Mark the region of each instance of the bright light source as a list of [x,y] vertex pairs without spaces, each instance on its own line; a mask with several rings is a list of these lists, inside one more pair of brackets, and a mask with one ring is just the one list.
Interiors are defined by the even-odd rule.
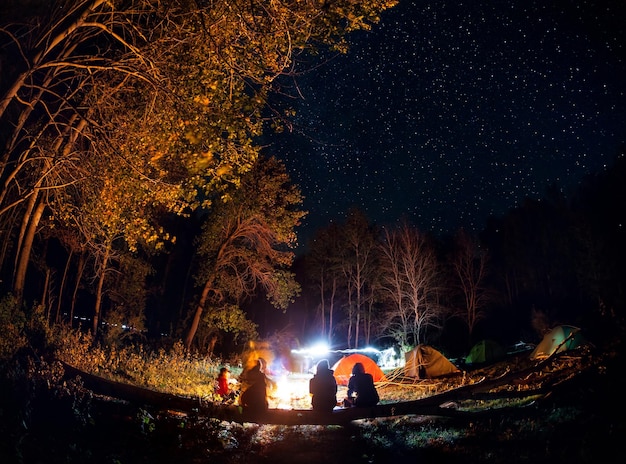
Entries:
[[371,347],[366,347],[361,351],[368,352],[379,353],[380,351],[378,349]]
[[320,356],[328,354],[329,350],[329,348],[327,344],[323,343],[319,343],[311,347],[311,354],[315,355]]
[[292,350],[292,353],[298,354],[309,355],[314,357],[327,355],[330,351],[328,345],[322,342],[320,342],[308,348],[304,348],[299,350]]
[[366,347],[362,348],[356,348],[352,349],[338,350],[342,353],[379,353],[381,352],[377,349],[372,347]]
[[310,376],[282,375],[275,382],[275,387],[268,395],[268,400],[270,407],[279,409],[310,408],[309,382]]

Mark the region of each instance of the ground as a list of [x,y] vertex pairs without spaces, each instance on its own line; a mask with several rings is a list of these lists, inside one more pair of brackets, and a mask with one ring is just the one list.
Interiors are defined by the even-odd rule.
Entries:
[[[558,362],[499,387],[500,391],[524,391],[547,385],[549,393],[534,399],[512,403],[495,395],[452,401],[450,407],[469,414],[457,417],[413,415],[355,421],[347,426],[277,426],[223,422],[193,414],[173,411],[158,411],[84,393],[83,396],[56,394],[29,404],[28,428],[3,428],[4,439],[0,444],[0,463],[169,463],[282,464],[422,462],[453,463],[529,463],[566,462],[570,464],[623,462],[618,456],[625,433],[621,398],[626,385],[620,374],[623,357],[599,358],[590,356],[561,356]],[[389,382],[378,385],[382,401],[396,401],[424,397],[459,384],[473,384],[487,378],[501,378],[516,369],[525,369],[526,358],[517,358],[496,365],[470,370],[455,379],[407,380],[391,376]],[[8,417],[8,405],[0,413]]]

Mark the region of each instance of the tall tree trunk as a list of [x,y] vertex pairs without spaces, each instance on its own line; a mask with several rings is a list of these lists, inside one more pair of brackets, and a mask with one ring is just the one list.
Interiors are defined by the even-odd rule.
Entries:
[[191,346],[199,325],[204,308],[210,292],[212,288],[212,281],[209,279],[205,284],[201,296],[200,300],[198,304],[190,327],[185,339],[185,346],[187,350],[190,350]]
[[352,344],[353,326],[353,319],[352,314],[350,309],[349,311],[348,317],[347,336],[347,345],[348,349],[352,349],[353,348]]
[[320,309],[321,325],[320,329],[323,336],[326,335],[326,326],[325,303],[325,281],[322,270],[320,277],[319,285],[320,295]]
[[359,348],[360,326],[361,324],[361,313],[360,309],[358,309],[356,314],[355,329],[355,343],[354,348],[357,349]]
[[[16,265],[14,283],[14,293],[17,299],[18,303],[22,303],[25,276],[32,248],[35,233],[38,226],[45,207],[46,196],[41,196],[40,194],[44,176],[37,181],[32,194],[29,200],[20,232],[16,254]],[[64,155],[68,154],[73,143],[76,139],[77,133],[85,127],[86,122],[82,119],[77,126],[75,133],[69,132],[69,140],[64,149]],[[58,150],[63,142],[63,137],[59,137],[54,146],[53,151]],[[50,159],[45,161],[46,169],[50,169]],[[70,118],[73,121],[75,117]],[[68,127],[66,130],[71,131]]]
[[29,225],[32,220],[33,214],[38,200],[39,192],[37,189],[30,197],[26,205],[26,209],[22,217],[20,228],[17,240],[17,244],[15,250],[15,261],[13,271],[13,278],[15,284],[16,275],[18,271],[19,263],[21,256],[23,244]]
[[86,258],[86,254],[83,250],[79,257],[79,261],[77,267],[76,279],[72,295],[70,307],[70,312],[69,316],[70,320],[70,326],[73,326],[74,313],[77,299],[77,295],[84,270],[86,266],[87,259]]
[[104,284],[112,245],[110,241],[106,246],[104,255],[102,259],[102,263],[96,291],[96,299],[94,307],[94,311],[92,329],[93,335],[95,339],[98,329],[101,310],[102,301]]
[[83,11],[74,22],[66,23],[66,27],[57,31],[57,35],[46,40],[46,46],[37,53],[30,64],[28,71],[24,72],[14,81],[0,101],[0,116],[2,116],[10,103],[16,96],[20,88],[22,88],[28,77],[32,74],[34,69],[40,65],[44,57],[49,53],[76,29],[84,24],[89,14],[107,0],[93,0],[92,2],[84,4]]
[[329,313],[328,336],[328,341],[332,346],[332,335],[334,331],[334,306],[337,289],[337,280],[334,276],[332,279],[332,289],[329,307]]
[[212,334],[209,341],[208,345],[207,354],[210,357],[214,356],[213,355],[214,349],[218,340],[218,338],[216,334]]
[[66,283],[68,271],[70,266],[73,255],[73,250],[70,250],[69,256],[68,256],[61,281],[60,286],[56,311],[54,322],[56,324],[60,323],[60,319],[61,308],[64,290]]
[[46,321],[50,321],[50,308],[48,304],[48,298],[50,282],[51,270],[46,266],[44,283],[42,295],[41,304],[42,308],[44,308],[44,312]]
[[23,243],[20,249],[18,250],[19,256],[13,288],[14,295],[18,303],[21,304],[23,300],[23,296],[26,272],[30,258],[30,255],[36,231],[45,207],[44,200],[40,199],[30,219]]
[[[0,215],[1,220],[0,229],[2,232],[0,240],[2,242],[0,254],[0,268],[4,268],[6,262],[9,258],[10,252],[9,250],[13,248],[14,244],[13,240],[11,240],[12,232],[17,221],[18,221],[17,216],[17,209],[14,209],[10,214]],[[13,270],[16,268],[13,265]]]
[[373,307],[374,305],[373,300],[374,302],[373,296],[369,299],[368,304],[367,315],[364,328],[365,334],[365,346],[369,346],[371,342],[372,321]]

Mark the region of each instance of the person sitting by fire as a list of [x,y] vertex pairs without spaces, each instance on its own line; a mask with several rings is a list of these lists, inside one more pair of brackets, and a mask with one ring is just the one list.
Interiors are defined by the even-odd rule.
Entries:
[[337,404],[337,385],[333,370],[330,369],[327,359],[323,359],[318,362],[316,368],[316,372],[309,382],[309,391],[312,396],[311,401],[313,410],[319,411],[330,412]]
[[245,387],[240,396],[239,403],[243,410],[255,414],[267,411],[269,407],[267,396],[267,385],[268,381],[263,369],[266,361],[258,359],[253,367],[241,374],[240,380]]
[[379,401],[379,396],[374,384],[372,375],[365,372],[365,369],[362,363],[358,362],[353,366],[351,378],[349,378],[348,385],[347,397],[344,401],[344,406],[349,407],[353,406],[360,407],[366,407],[375,406]]
[[217,377],[217,388],[215,392],[221,399],[223,403],[232,403],[236,397],[238,393],[237,391],[231,388],[231,383],[230,372],[227,367],[222,367]]

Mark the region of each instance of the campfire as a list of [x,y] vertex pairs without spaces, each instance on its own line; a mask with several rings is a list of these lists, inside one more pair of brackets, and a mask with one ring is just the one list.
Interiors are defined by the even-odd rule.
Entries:
[[280,375],[277,379],[269,379],[273,381],[273,385],[268,392],[268,400],[270,408],[285,409],[307,409],[311,407],[311,398],[309,392],[309,379],[313,376],[308,374],[297,374],[289,373]]

